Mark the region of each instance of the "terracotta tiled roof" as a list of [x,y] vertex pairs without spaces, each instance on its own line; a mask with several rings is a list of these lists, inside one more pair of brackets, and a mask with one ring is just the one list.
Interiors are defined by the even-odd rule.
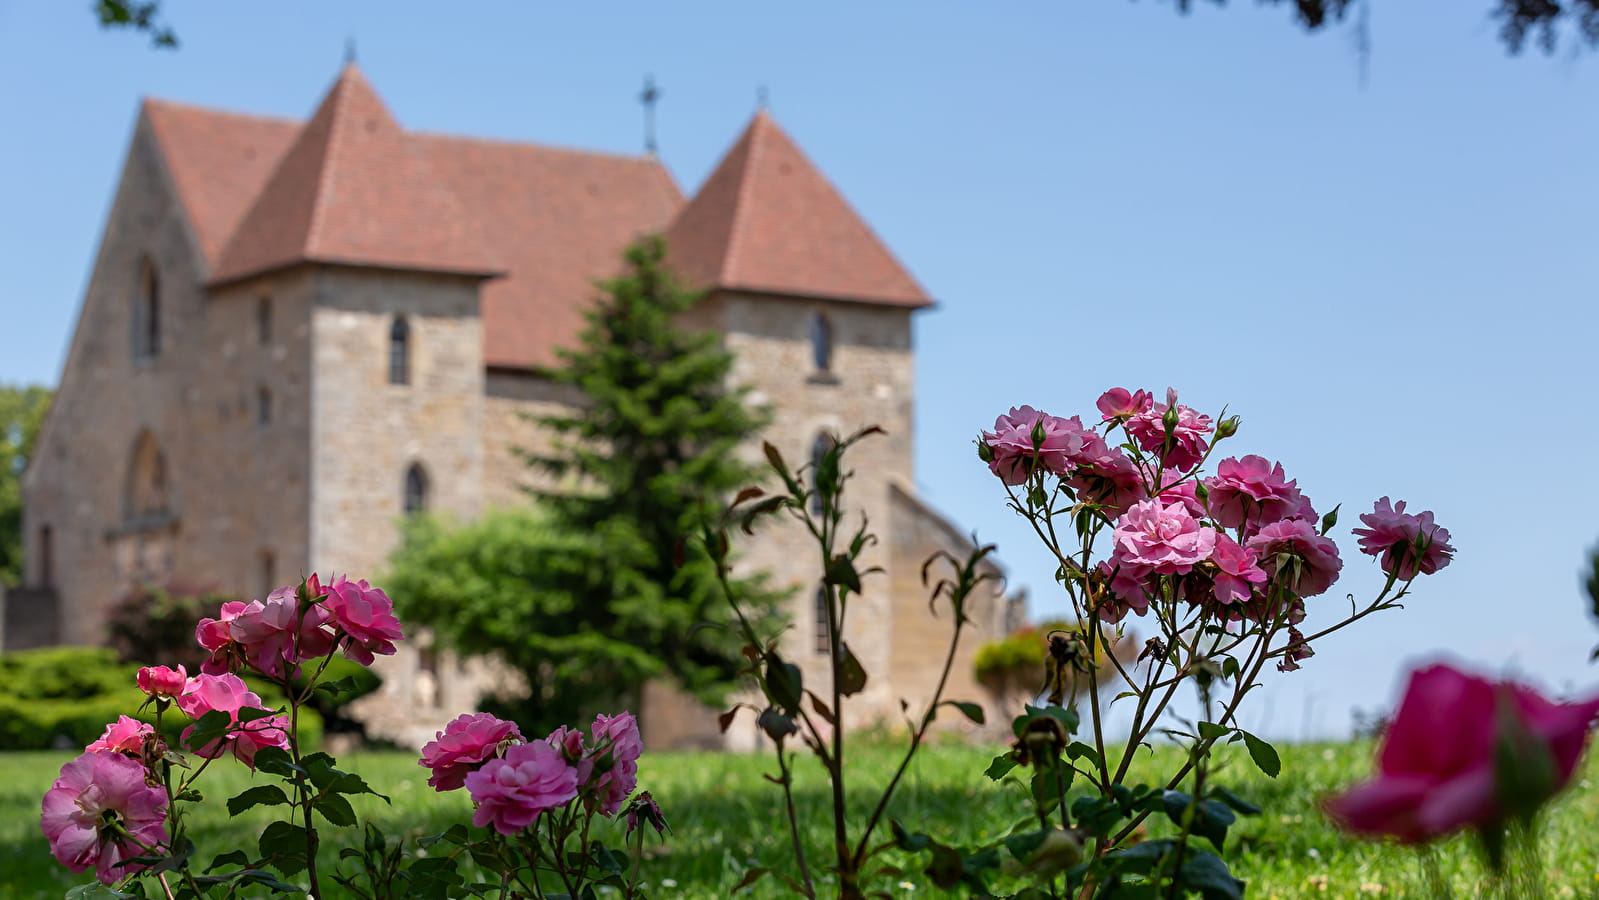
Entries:
[[617,273],[623,248],[643,235],[667,231],[674,263],[704,286],[913,306],[929,303],[919,287],[768,116],[760,114],[687,207],[668,171],[653,157],[620,156],[534,145],[406,132],[400,128],[357,68],[346,67],[310,121],[299,123],[146,100],[144,109],[216,284],[306,261],[505,276],[485,281],[482,288],[486,364],[522,368],[554,363],[556,347],[571,346],[595,292],[594,282]]
[[398,268],[488,275],[503,272],[507,266],[488,252],[478,232],[486,224],[471,214],[432,170],[425,157],[400,128],[355,65],[347,65],[313,117],[302,130],[223,249],[212,282],[225,282],[304,261],[351,263]]
[[871,302],[914,307],[931,305],[927,295],[850,206],[766,112],[761,110],[667,232],[667,241],[673,264],[685,278],[701,287]]

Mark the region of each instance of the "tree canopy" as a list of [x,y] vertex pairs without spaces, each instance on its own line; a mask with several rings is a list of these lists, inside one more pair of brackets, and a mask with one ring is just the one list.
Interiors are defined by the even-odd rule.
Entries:
[[[541,374],[582,394],[582,407],[534,420],[553,438],[553,452],[523,454],[550,487],[532,491],[532,508],[496,510],[463,527],[427,518],[413,523],[391,564],[389,588],[406,617],[431,627],[444,642],[466,653],[495,655],[525,674],[531,694],[518,716],[541,726],[574,720],[602,704],[637,699],[644,680],[664,675],[705,700],[719,700],[740,667],[739,642],[724,625],[731,613],[716,585],[714,568],[699,550],[683,549],[682,538],[720,508],[721,498],[756,479],[756,471],[738,453],[764,422],[727,383],[733,360],[714,334],[685,331],[674,320],[697,300],[664,270],[662,241],[653,238],[627,250],[627,273],[606,284],[575,349],[561,353],[561,365]],[[760,606],[775,600],[754,580],[737,586]]]
[[17,585],[21,580],[23,556],[21,476],[32,450],[51,397],[50,390],[39,386],[8,386],[0,386],[0,585]]

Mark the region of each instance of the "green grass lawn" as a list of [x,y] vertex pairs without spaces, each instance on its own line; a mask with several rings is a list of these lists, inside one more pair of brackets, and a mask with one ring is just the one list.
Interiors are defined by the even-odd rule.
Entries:
[[[1240,821],[1229,836],[1228,859],[1253,898],[1367,899],[1420,896],[1414,854],[1392,846],[1347,840],[1331,829],[1317,810],[1317,798],[1369,771],[1369,745],[1283,746],[1284,774],[1267,780],[1242,756],[1223,755],[1216,779],[1264,807],[1265,815]],[[674,829],[643,870],[656,898],[723,898],[750,866],[790,866],[777,789],[760,778],[771,767],[770,758],[703,754],[647,754],[641,764],[640,785],[653,791]],[[893,816],[911,827],[965,846],[996,838],[1029,814],[1024,795],[1016,785],[995,785],[980,774],[995,751],[944,745],[929,750],[910,773],[893,808]],[[40,798],[70,753],[0,754],[0,900],[54,898],[89,876],[72,876],[53,861],[38,827]],[[346,756],[341,763],[393,798],[393,805],[362,797],[356,810],[391,834],[429,834],[470,816],[463,791],[440,796],[425,785],[425,773],[408,754]],[[1599,767],[1591,762],[1544,823],[1555,897],[1599,899]],[[221,801],[250,784],[250,773],[234,763],[207,774],[211,815],[199,819],[195,836],[202,860],[233,848],[249,848],[270,816],[262,808],[230,821]],[[819,859],[828,833],[821,769],[808,763],[797,779],[814,860]],[[1460,838],[1443,846],[1443,863],[1463,900],[1482,896],[1483,873],[1466,840]],[[908,874],[886,877],[881,886],[898,898],[936,894],[915,858],[891,850],[882,857]],[[865,748],[852,772],[863,785],[885,781],[895,758],[882,748]],[[778,882],[763,879],[746,897],[785,897]],[[1162,749],[1149,764],[1160,767],[1171,758]],[[324,846],[324,867],[336,857],[336,850]],[[354,837],[329,830],[332,840]]]

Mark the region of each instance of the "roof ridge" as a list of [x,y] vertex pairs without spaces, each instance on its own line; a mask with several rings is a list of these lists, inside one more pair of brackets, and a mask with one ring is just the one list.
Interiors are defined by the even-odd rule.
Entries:
[[195,103],[145,95],[140,98],[141,105],[147,107],[163,107],[175,110],[201,113],[213,116],[302,125],[306,123],[306,119],[273,114],[243,112]]
[[419,138],[427,140],[440,140],[518,148],[523,148],[588,157],[601,157],[618,161],[652,164],[659,164],[659,160],[646,154],[634,154],[617,151],[588,149],[574,146],[533,141],[526,141],[421,130],[404,130],[405,135],[410,138]]
[[729,226],[728,244],[718,275],[718,280],[727,281],[733,280],[738,269],[736,262],[740,255],[743,233],[742,227],[752,205],[754,176],[762,134],[767,129],[760,127],[767,118],[765,110],[757,112],[747,129],[748,144],[736,191],[733,212]]

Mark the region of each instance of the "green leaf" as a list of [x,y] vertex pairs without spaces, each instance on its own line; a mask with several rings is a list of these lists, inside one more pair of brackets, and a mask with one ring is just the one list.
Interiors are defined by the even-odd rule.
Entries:
[[1262,812],[1259,807],[1245,800],[1229,789],[1219,786],[1214,786],[1209,790],[1223,803],[1238,813],[1244,815],[1258,815]]
[[1198,724],[1198,731],[1201,738],[1214,741],[1226,736],[1234,730],[1231,728],[1213,723],[1200,721]]
[[1095,748],[1081,741],[1074,741],[1067,747],[1066,752],[1068,758],[1074,761],[1081,759],[1087,759],[1096,767],[1101,764],[1100,756]]
[[1224,861],[1210,851],[1196,850],[1186,855],[1178,874],[1178,881],[1184,886],[1198,890],[1205,900],[1243,900],[1245,883],[1231,875]]
[[277,785],[269,784],[250,788],[228,800],[227,805],[230,816],[237,816],[247,810],[259,805],[286,805],[290,802],[282,788]]
[[259,749],[255,755],[254,760],[257,771],[281,776],[287,778],[296,773],[304,774],[304,769],[294,763],[289,752],[281,747],[271,746]]
[[89,884],[75,886],[67,891],[64,896],[64,900],[123,900],[123,898],[133,898],[134,895],[115,890],[97,882]]
[[736,885],[731,889],[730,893],[736,893],[754,884],[771,871],[769,867],[755,867],[746,871],[744,875]]
[[467,843],[470,839],[470,835],[465,825],[455,824],[445,831],[435,834],[419,838],[417,842],[420,847],[427,848],[438,842],[443,841],[459,845]]
[[1280,773],[1281,767],[1280,758],[1272,745],[1248,732],[1239,729],[1242,735],[1250,756],[1260,770],[1269,776],[1274,778]]
[[773,652],[769,657],[765,674],[766,689],[771,700],[781,711],[790,716],[798,714],[803,690],[803,677],[798,667],[783,660],[777,653]]
[[976,724],[983,725],[986,721],[984,712],[980,705],[975,702],[946,700],[939,705],[947,705],[956,707],[967,719]]
[[328,822],[336,826],[345,827],[354,826],[357,821],[354,811],[346,797],[339,794],[325,794],[313,800],[313,806],[317,813],[321,814]]
[[277,821],[269,824],[258,839],[258,849],[262,858],[286,875],[293,875],[305,869],[306,838],[304,828],[287,822]]
[[603,871],[613,875],[620,874],[624,871],[621,864],[609,849],[602,843],[595,841],[591,854],[594,864]]
[[846,555],[841,554],[833,558],[826,571],[824,581],[828,584],[834,585],[857,594],[861,594],[861,581],[852,559]]
[[243,849],[236,849],[219,855],[214,858],[209,866],[205,868],[204,872],[209,873],[220,867],[227,865],[247,866],[249,862],[248,854]]
[[210,710],[203,715],[192,727],[186,742],[189,751],[196,751],[226,736],[233,727],[233,719],[230,713],[220,710]]
[[841,653],[838,670],[839,690],[845,696],[851,696],[863,690],[867,682],[867,674],[857,658],[847,644],[841,644]]
[[788,736],[796,733],[797,727],[792,717],[784,714],[775,707],[768,707],[758,715],[757,724],[767,736],[775,742],[779,741]]
[[998,781],[1011,771],[1018,766],[1018,762],[1010,757],[1001,755],[995,757],[984,773],[991,780]]

